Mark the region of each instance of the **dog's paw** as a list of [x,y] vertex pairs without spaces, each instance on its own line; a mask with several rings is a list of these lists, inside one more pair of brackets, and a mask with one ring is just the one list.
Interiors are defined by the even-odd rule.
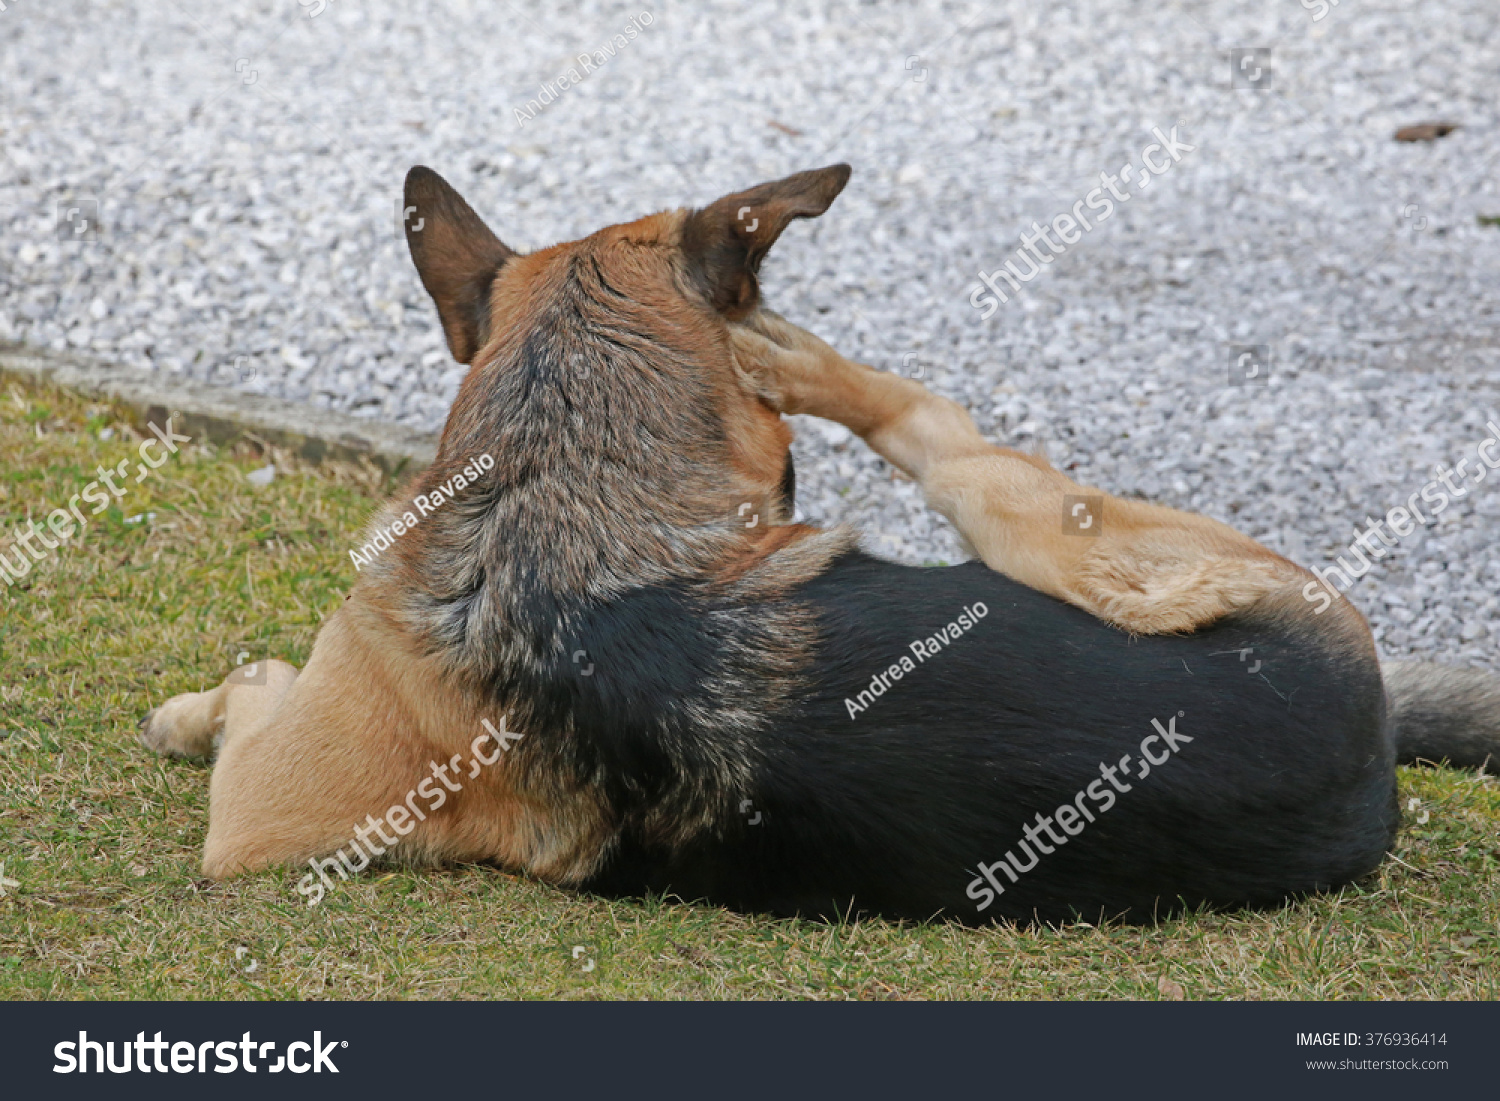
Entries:
[[730,326],[731,347],[736,371],[744,387],[774,409],[782,412],[784,405],[783,387],[778,382],[778,361],[787,354],[782,349],[759,333],[737,326]]
[[805,395],[816,382],[819,367],[817,359],[804,352],[787,349],[757,332],[738,326],[731,326],[730,339],[737,371],[745,387],[777,412],[794,413],[801,411]]
[[740,322],[739,326],[753,331],[788,352],[798,352],[817,360],[837,360],[841,358],[833,348],[820,338],[763,306]]
[[147,713],[140,723],[140,741],[148,748],[164,756],[188,758],[207,758],[213,753],[216,739],[223,729],[222,715],[216,715],[211,692],[181,694]]

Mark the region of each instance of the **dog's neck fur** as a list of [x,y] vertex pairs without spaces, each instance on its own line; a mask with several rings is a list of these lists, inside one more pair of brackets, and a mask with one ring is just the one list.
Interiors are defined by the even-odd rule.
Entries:
[[[495,468],[427,518],[384,557],[408,595],[407,625],[433,648],[454,652],[455,666],[473,669],[479,649],[492,672],[527,653],[533,660],[567,642],[569,611],[653,584],[707,589],[752,586],[763,598],[813,574],[847,541],[843,534],[824,535],[796,554],[786,550],[815,532],[800,526],[771,527],[789,432],[739,388],[723,320],[663,284],[665,265],[630,261],[641,242],[620,236],[617,227],[570,249],[551,249],[520,259],[496,286],[493,316],[516,319],[493,333],[457,397],[435,462],[393,507],[398,515],[413,497],[447,481],[472,458],[488,452]],[[765,520],[747,531],[745,502]],[[765,568],[775,550],[777,568]]]

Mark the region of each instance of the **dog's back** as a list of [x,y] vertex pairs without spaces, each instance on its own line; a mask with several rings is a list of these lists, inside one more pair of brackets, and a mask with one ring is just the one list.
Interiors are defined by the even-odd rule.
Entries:
[[[976,564],[920,571],[851,553],[790,597],[812,611],[819,634],[807,692],[781,709],[754,738],[754,769],[740,805],[726,805],[690,844],[670,849],[629,829],[590,886],[607,891],[663,890],[743,908],[829,916],[865,912],[919,919],[939,915],[968,920],[1162,915],[1184,905],[1277,902],[1295,894],[1347,883],[1379,864],[1397,828],[1393,741],[1386,726],[1380,671],[1369,648],[1266,607],[1191,636],[1133,638]],[[915,667],[894,677],[904,656]]]

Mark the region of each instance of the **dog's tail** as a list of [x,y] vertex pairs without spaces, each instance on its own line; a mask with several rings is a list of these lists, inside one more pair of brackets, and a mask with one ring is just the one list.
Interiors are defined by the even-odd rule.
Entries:
[[1409,765],[1420,760],[1463,768],[1483,768],[1500,771],[1500,677],[1476,670],[1414,662],[1383,662],[1381,667],[1389,698],[1389,713],[1395,729],[1398,762]]

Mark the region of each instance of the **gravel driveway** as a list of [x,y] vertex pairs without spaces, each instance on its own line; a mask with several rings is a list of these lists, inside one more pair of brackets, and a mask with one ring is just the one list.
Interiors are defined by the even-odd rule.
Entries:
[[[129,369],[173,371],[410,425],[439,427],[460,378],[399,237],[398,200],[405,169],[423,162],[447,176],[512,247],[528,249],[834,160],[854,165],[853,182],[824,219],[794,225],[766,265],[763,282],[777,307],[866,362],[915,375],[967,405],[994,440],[1044,450],[1078,480],[1219,517],[1309,566],[1347,558],[1357,525],[1411,502],[1426,515],[1350,589],[1387,651],[1500,668],[1500,470],[1476,480],[1475,450],[1500,412],[1500,232],[1497,184],[1500,9],[1490,0],[1398,6],[1347,0],[1170,3],[767,3],[531,4],[496,2],[71,3],[8,0],[0,13],[0,339],[84,354]],[[950,529],[841,428],[798,422],[800,505],[811,519],[859,524],[872,550],[917,563],[961,558]],[[1395,142],[1398,127],[1440,119],[1463,124],[1435,142]],[[995,273],[1009,259],[1024,277],[1013,286]],[[1009,300],[980,289],[982,270]]]

